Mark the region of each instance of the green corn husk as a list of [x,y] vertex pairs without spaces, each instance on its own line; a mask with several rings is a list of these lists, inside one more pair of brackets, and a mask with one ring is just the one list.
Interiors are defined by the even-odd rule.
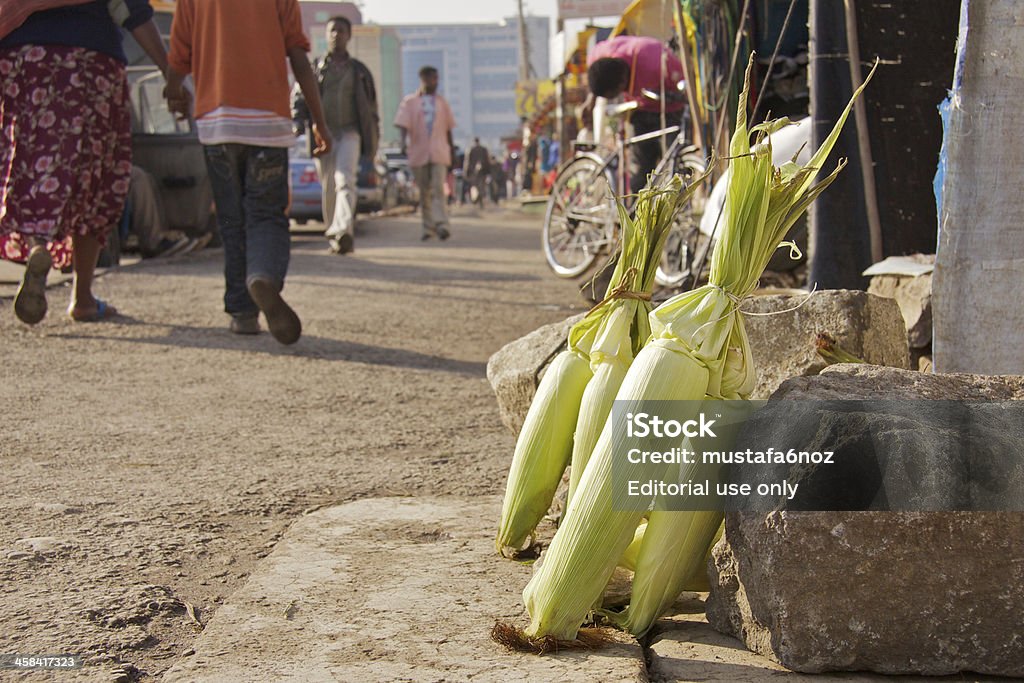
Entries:
[[[678,511],[654,510],[650,515],[636,561],[636,566],[629,605],[625,610],[611,617],[613,624],[635,635],[643,635],[663,612],[671,606],[682,592],[701,579],[706,583],[706,563],[709,550],[722,524],[722,513],[717,511],[682,512]],[[694,548],[700,548],[701,552],[694,552]]]
[[632,540],[620,559],[618,566],[627,570],[635,572],[639,556],[647,526],[647,521],[645,520],[640,522],[636,529]]
[[[659,617],[665,613],[684,590],[705,591],[710,589],[706,568],[713,547],[723,533],[723,514],[718,511],[695,511],[663,510],[656,507],[650,515],[634,559],[634,575],[629,604],[619,613],[601,612],[613,624],[638,637],[644,635]],[[739,317],[730,340],[723,365],[720,396],[707,396],[706,401],[727,398],[738,401],[752,390],[751,375],[745,371],[751,365],[749,356],[744,356],[742,349],[749,350],[744,325]],[[718,467],[694,463],[677,475],[679,480],[708,480],[713,487],[717,481]],[[689,451],[703,452],[701,439],[691,439]],[[719,439],[726,438],[721,429],[728,427],[719,425]]]
[[523,548],[546,513],[568,462],[573,461],[573,473],[582,470],[604,423],[624,374],[635,354],[649,337],[650,294],[654,281],[654,273],[677,208],[690,197],[696,182],[684,191],[678,175],[660,186],[640,193],[634,221],[619,204],[620,221],[623,227],[623,252],[610,281],[605,300],[569,331],[568,349],[557,356],[538,387],[517,443],[509,473],[496,547],[505,556],[515,555]]
[[[712,547],[721,535],[723,515],[720,511],[685,511],[661,509],[656,502],[649,516],[633,559],[634,573],[629,604],[619,612],[599,611],[614,625],[638,637],[646,633],[658,617],[664,613],[684,590],[701,591],[709,589],[706,568]],[[713,488],[718,482],[718,467],[696,463],[674,466],[670,471],[670,477],[683,481],[689,479],[698,481],[706,479]],[[688,450],[701,453],[705,439],[688,439]],[[723,424],[717,428],[721,439]]]
[[[607,420],[589,462],[583,473],[577,493],[569,504],[562,522],[543,558],[543,563],[524,590],[524,600],[533,621],[525,634],[532,638],[549,635],[562,640],[572,640],[587,614],[600,597],[613,571],[632,539],[643,512],[614,510],[611,490],[612,452],[624,452],[626,437],[622,430],[613,430],[613,421]],[[647,400],[701,401],[706,392],[709,377],[706,365],[686,352],[684,347],[669,339],[656,339],[642,349],[626,375],[615,400],[624,402],[627,412]],[[639,475],[641,465],[623,465],[623,477],[632,478]]]
[[[769,134],[789,124],[785,119],[747,128],[745,105],[748,99],[751,58],[730,149],[733,165],[726,201],[724,229],[713,253],[709,284],[671,299],[650,314],[653,341],[640,352],[626,375],[616,399],[637,404],[646,400],[699,401],[706,397],[746,398],[754,387],[755,371],[738,303],[753,291],[763,270],[791,226],[815,198],[835,179],[843,163],[828,177],[814,185],[814,178],[835,142],[853,104],[852,99],[830,134],[805,168],[791,161],[778,170],[772,165]],[[524,601],[532,618],[526,636],[572,640],[634,537],[642,512],[612,510],[611,479],[613,453],[624,452],[625,435],[616,433],[608,420],[541,567],[524,590]],[[667,572],[670,577],[683,572],[679,567],[705,555],[706,545],[679,548],[651,543],[649,552],[677,558]],[[663,596],[675,588],[663,578],[647,572],[649,585],[633,585],[638,596]],[[656,556],[638,557],[637,566],[657,566]],[[631,478],[630,466],[620,463],[622,475]],[[757,145],[751,149],[749,132],[757,132]],[[671,520],[677,528],[682,527],[685,517]],[[703,528],[692,520],[688,528]]]
[[560,353],[550,364],[537,389],[517,441],[509,473],[496,546],[500,554],[510,556],[521,550],[548,509],[572,451],[573,434],[578,417],[581,397],[592,375],[588,359],[578,351],[567,350]]
[[[711,551],[724,533],[724,523],[721,523],[709,543],[703,559],[692,573],[682,581],[681,591],[700,592],[707,592],[710,588],[706,567],[711,557]],[[649,522],[647,519],[641,521],[634,533],[633,539],[620,559],[618,567],[636,573],[639,564],[641,551]],[[660,511],[664,514],[687,514],[683,512]],[[678,538],[679,534],[675,534],[672,538]]]
[[627,371],[636,354],[650,338],[649,314],[652,308],[650,301],[657,267],[674,218],[679,208],[687,203],[704,178],[697,178],[684,188],[681,178],[676,176],[655,187],[641,192],[636,203],[635,219],[630,217],[622,204],[618,204],[620,223],[623,227],[623,250],[612,279],[606,299],[575,327],[570,336],[570,345],[580,348],[584,345],[574,339],[574,335],[582,339],[587,332],[596,328],[592,343],[587,350],[594,375],[582,398],[573,447],[567,503],[571,501]]

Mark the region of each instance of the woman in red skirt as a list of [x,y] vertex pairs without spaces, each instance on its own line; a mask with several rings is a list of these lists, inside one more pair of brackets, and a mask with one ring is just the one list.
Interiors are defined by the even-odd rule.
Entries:
[[[78,321],[103,320],[117,311],[92,295],[92,283],[98,256],[110,230],[119,222],[128,191],[131,166],[130,107],[121,32],[108,7],[108,0],[95,0],[81,4],[36,12],[0,41],[0,258],[26,263],[26,271],[14,305],[16,316],[27,324],[36,324],[46,315],[46,277],[51,267],[73,266],[74,281],[68,315]],[[157,65],[166,73],[166,52],[152,19],[153,11],[147,0],[123,0],[129,14],[123,23]]]

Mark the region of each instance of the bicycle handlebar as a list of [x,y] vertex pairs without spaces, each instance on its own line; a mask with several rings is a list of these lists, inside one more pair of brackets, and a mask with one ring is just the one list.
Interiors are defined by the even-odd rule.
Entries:
[[616,116],[621,115],[638,108],[640,103],[634,101],[617,104],[610,104],[605,107],[605,116]]

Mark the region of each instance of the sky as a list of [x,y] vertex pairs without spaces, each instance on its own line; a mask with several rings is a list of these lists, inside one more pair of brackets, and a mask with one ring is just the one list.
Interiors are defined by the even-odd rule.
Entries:
[[[504,18],[517,16],[517,0],[358,0],[365,21],[381,24],[438,23],[467,23],[498,22]],[[524,0],[524,11],[529,14],[554,18],[557,10],[557,0]]]
[[[360,8],[364,22],[382,24],[433,24],[456,23],[494,23],[517,16],[518,0],[351,0]],[[549,17],[550,36],[555,36],[558,0],[523,0],[524,12],[528,15]],[[567,32],[571,35],[575,31],[582,30],[589,21],[582,19],[566,21]],[[597,25],[614,26],[618,17],[608,17],[595,21]],[[558,48],[550,46],[552,63],[559,62],[561,53]]]

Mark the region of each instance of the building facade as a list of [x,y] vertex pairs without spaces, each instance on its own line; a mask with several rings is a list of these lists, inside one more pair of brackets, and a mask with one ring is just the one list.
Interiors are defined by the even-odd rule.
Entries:
[[373,76],[377,92],[378,105],[381,118],[381,146],[397,146],[398,134],[392,124],[403,96],[401,70],[401,49],[399,35],[391,26],[369,25],[353,26],[353,35],[349,47],[350,54],[366,64]]
[[[520,125],[516,110],[516,83],[519,78],[520,37],[517,18],[510,18],[498,24],[393,25],[401,40],[401,85],[403,93],[411,93],[419,87],[418,70],[425,65],[436,66],[440,72],[440,92],[450,102],[457,124],[454,134],[456,144],[467,149],[475,135],[496,154],[503,137],[518,135]],[[525,21],[529,48],[529,60],[534,78],[545,78],[549,71],[549,20],[544,17],[527,17]],[[390,138],[388,127],[393,119],[384,117],[384,139]]]

